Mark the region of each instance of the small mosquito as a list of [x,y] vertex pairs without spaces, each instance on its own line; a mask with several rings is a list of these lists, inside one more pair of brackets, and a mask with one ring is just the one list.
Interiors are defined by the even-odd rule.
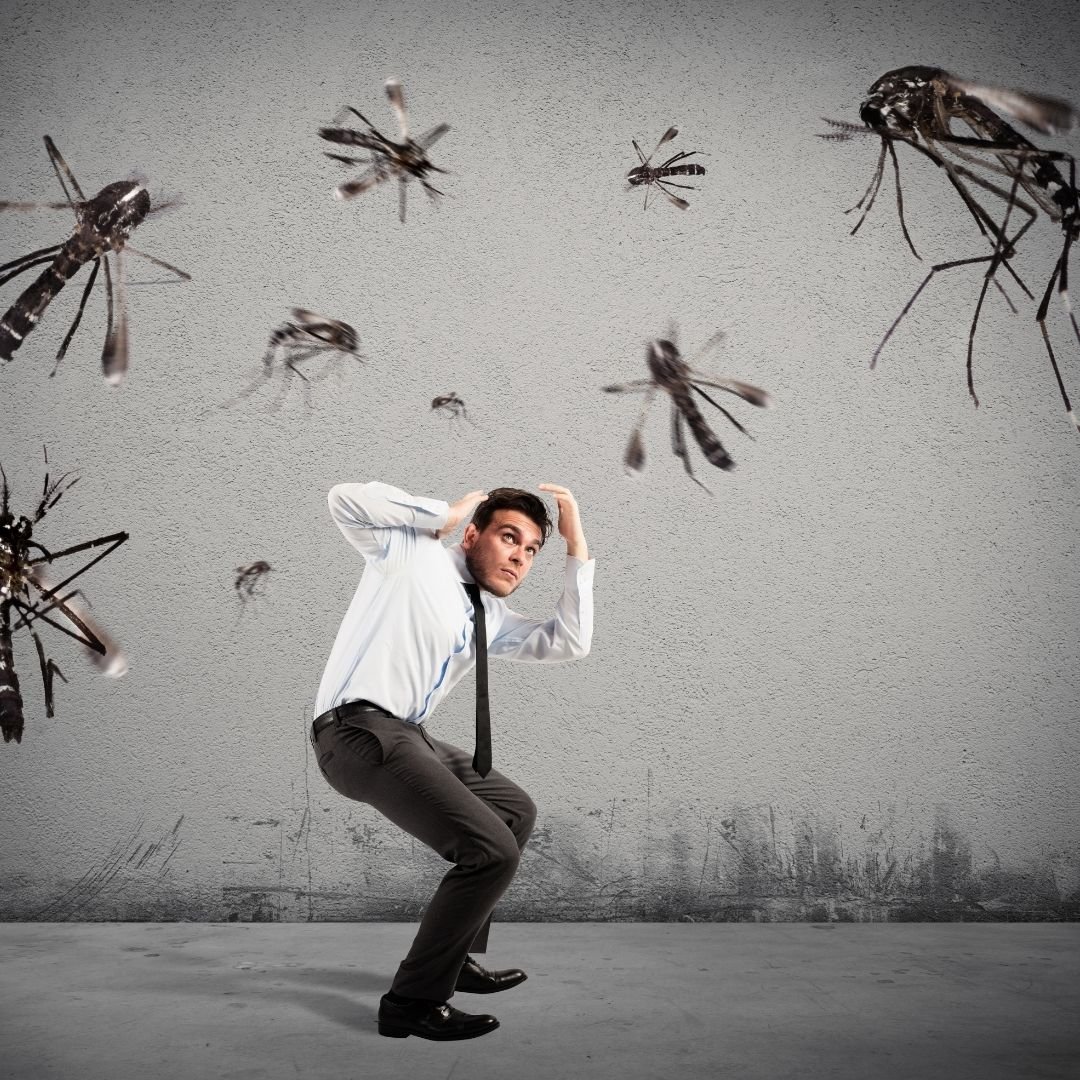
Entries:
[[262,559],[245,566],[240,566],[235,569],[234,589],[241,603],[246,603],[247,599],[263,595],[266,583],[265,578],[272,570],[270,564]]
[[[730,412],[711,397],[702,386],[721,389],[760,407],[771,407],[772,401],[767,392],[745,382],[725,377],[708,376],[693,369],[672,340],[656,339],[648,344],[645,354],[651,378],[602,387],[605,392],[645,392],[646,396],[642,411],[630,437],[624,459],[628,473],[639,473],[644,469],[645,455],[643,428],[648,409],[657,389],[667,392],[671,399],[671,440],[673,453],[682,460],[686,473],[700,486],[709,491],[693,474],[683,427],[684,418],[707,460],[724,471],[734,468],[735,463],[709,426],[692,397],[693,390],[715,407],[741,432],[751,438],[745,428]],[[724,336],[720,331],[699,350],[698,356],[722,340]]]
[[[280,353],[280,366],[288,380],[293,373],[303,381],[305,393],[309,391],[310,383],[325,377],[332,369],[328,366],[318,375],[310,377],[303,372],[298,365],[317,356],[327,357],[335,353],[350,355],[361,363],[365,357],[360,353],[358,336],[353,327],[346,323],[300,308],[292,308],[292,320],[284,323],[272,332],[264,355],[261,375],[256,377],[245,391],[223,403],[223,407],[229,406],[258,389],[274,374]],[[276,407],[287,388],[284,383]]]
[[351,199],[393,177],[399,180],[399,219],[404,224],[406,213],[406,188],[410,178],[416,178],[431,198],[444,194],[429,183],[427,176],[429,172],[447,172],[432,163],[426,154],[431,146],[449,130],[449,124],[439,124],[415,140],[410,137],[402,84],[397,78],[386,79],[385,90],[398,119],[401,142],[396,142],[381,134],[362,113],[352,107],[347,108],[364,123],[368,131],[336,126],[320,128],[318,133],[321,138],[340,145],[357,147],[371,151],[372,158],[364,159],[326,152],[326,156],[343,163],[367,165],[368,169],[355,179],[344,182],[335,189],[336,197],[343,200]]
[[[1063,229],[1064,245],[1037,309],[1036,317],[1068,416],[1078,427],[1045,323],[1050,299],[1056,285],[1078,342],[1080,333],[1067,292],[1067,272],[1070,249],[1080,234],[1080,195],[1076,183],[1075,161],[1070,154],[1036,147],[997,113],[1001,112],[1042,133],[1051,135],[1075,127],[1078,114],[1071,104],[1053,97],[963,81],[938,68],[911,66],[888,72],[872,85],[859,111],[864,126],[826,119],[837,130],[822,137],[843,140],[862,134],[879,135],[882,145],[874,175],[864,195],[850,210],[863,209],[851,233],[857,232],[872,207],[882,181],[886,152],[891,157],[895,176],[897,205],[902,231],[913,254],[919,258],[905,223],[896,142],[906,143],[941,167],[992,249],[991,254],[934,264],[882,339],[870,363],[873,368],[884,347],[923,290],[938,272],[962,266],[985,264],[982,286],[969,331],[966,369],[969,394],[978,406],[973,383],[974,337],[985,296],[991,282],[1005,295],[996,275],[1002,267],[1030,300],[1033,295],[1011,266],[1017,244],[1041,213]],[[1005,203],[1000,225],[976,197],[974,187]],[[1024,218],[1010,236],[1009,220],[1015,208]],[[952,120],[963,123],[974,136],[953,134]],[[1057,163],[1068,164],[1067,180]],[[1005,177],[1008,187],[988,177]],[[1031,201],[1020,199],[1020,189]]]
[[[99,270],[103,268],[106,287],[107,332],[102,354],[104,378],[114,385],[122,382],[129,363],[129,337],[125,295],[124,251],[132,253],[172,273],[178,280],[190,280],[189,274],[126,243],[131,233],[150,213],[150,196],[140,181],[120,181],[108,185],[89,201],[50,136],[43,137],[51,163],[68,201],[61,203],[0,202],[0,210],[73,209],[77,226],[65,243],[47,247],[0,266],[0,285],[40,264],[49,264],[0,319],[0,356],[9,361],[62,288],[87,262],[93,265],[84,289],[77,313],[59,349],[51,375],[55,375],[79,325]],[[110,253],[116,258],[115,277],[110,265]]]
[[[6,473],[0,465],[2,488],[0,499],[0,730],[5,741],[21,742],[24,725],[23,703],[12,651],[12,635],[24,626],[28,628],[36,646],[43,683],[47,718],[54,715],[53,676],[68,682],[56,663],[48,656],[33,624],[39,622],[53,627],[84,645],[101,673],[118,677],[128,669],[120,649],[75,599],[81,590],[63,591],[66,587],[128,539],[127,532],[118,532],[53,552],[31,538],[34,528],[78,480],[66,474],[52,481],[47,471],[40,500],[32,519],[11,513]],[[97,548],[103,548],[81,567],[54,584],[45,566],[68,556]]]
[[432,399],[431,406],[432,411],[439,411],[453,419],[463,418],[471,423],[476,424],[467,415],[465,403],[456,393],[451,393],[437,396]]
[[676,175],[704,175],[706,169],[698,163],[676,164],[699,152],[678,152],[658,166],[651,166],[649,162],[663,144],[677,137],[678,129],[672,126],[662,135],[654,151],[646,158],[637,142],[631,139],[641,163],[627,174],[628,184],[632,186],[646,185],[644,209],[648,207],[650,189],[654,186],[659,190],[675,205],[681,209],[688,209],[689,203],[668,190],[669,186],[691,190],[698,190],[690,185],[674,183],[666,178]]

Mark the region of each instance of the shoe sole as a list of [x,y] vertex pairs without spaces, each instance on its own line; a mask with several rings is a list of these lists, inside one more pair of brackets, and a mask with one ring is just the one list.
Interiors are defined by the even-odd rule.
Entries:
[[498,1021],[491,1025],[476,1031],[448,1034],[425,1033],[385,1023],[380,1021],[378,1025],[378,1033],[383,1036],[394,1038],[405,1038],[411,1036],[419,1037],[433,1041],[457,1041],[479,1037],[495,1030],[500,1026]]

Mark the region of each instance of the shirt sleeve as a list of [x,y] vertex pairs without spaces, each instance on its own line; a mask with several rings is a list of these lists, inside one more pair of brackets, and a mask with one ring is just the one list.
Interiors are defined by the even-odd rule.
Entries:
[[545,620],[527,618],[507,608],[496,635],[488,643],[488,656],[518,661],[543,663],[572,660],[586,656],[590,650],[593,626],[593,605],[592,588],[596,560],[583,561],[575,557],[567,557],[563,592],[553,618]]
[[407,560],[414,548],[418,532],[440,529],[445,525],[450,507],[446,501],[413,496],[391,485],[379,482],[347,483],[335,485],[328,494],[328,504],[332,518],[348,542],[370,562],[381,564],[381,568],[387,570]]

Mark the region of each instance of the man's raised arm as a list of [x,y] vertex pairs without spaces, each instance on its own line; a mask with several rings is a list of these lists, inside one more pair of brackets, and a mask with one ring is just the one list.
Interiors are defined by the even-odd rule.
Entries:
[[394,486],[376,481],[367,483],[346,483],[335,485],[328,494],[328,504],[332,518],[349,543],[369,559],[383,561],[393,553],[395,537],[400,541],[411,530],[429,530],[433,532],[445,526],[450,508],[447,501],[413,496]]

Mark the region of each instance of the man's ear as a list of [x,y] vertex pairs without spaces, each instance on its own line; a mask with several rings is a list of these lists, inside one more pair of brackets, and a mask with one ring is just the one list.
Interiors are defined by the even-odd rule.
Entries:
[[471,548],[479,531],[473,522],[466,527],[461,544],[462,548],[467,551]]

